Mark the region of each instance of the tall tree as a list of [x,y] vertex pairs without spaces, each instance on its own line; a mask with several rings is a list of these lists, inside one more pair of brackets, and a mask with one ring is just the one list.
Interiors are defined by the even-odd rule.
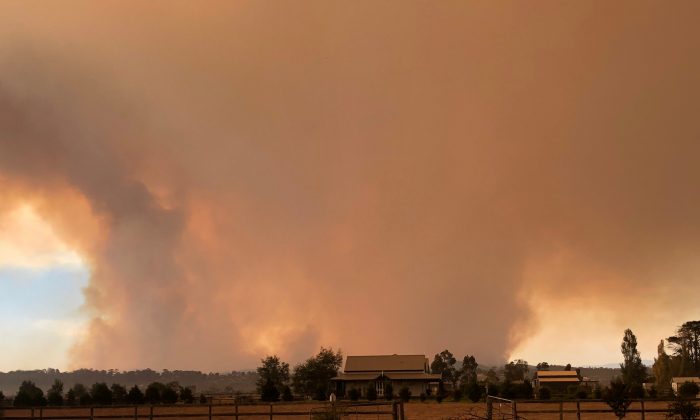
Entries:
[[444,380],[449,382],[453,385],[453,389],[456,388],[456,384],[458,379],[457,369],[455,367],[457,360],[450,351],[446,349],[440,353],[435,355],[433,362],[431,364],[431,370],[433,374],[441,374],[443,379]]
[[478,363],[473,355],[468,355],[463,358],[462,367],[460,371],[460,377],[462,385],[464,385],[477,382],[477,373]]
[[[259,377],[256,383],[258,393],[274,399],[271,401],[276,401],[284,390],[290,378],[289,364],[281,361],[278,356],[274,355],[265,358],[261,360],[261,366],[256,369]],[[277,392],[272,392],[271,387],[275,388]],[[267,401],[267,399],[262,400]]]
[[63,396],[63,390],[64,386],[62,381],[55,379],[51,387],[47,393],[47,397],[48,405],[55,406],[62,406],[64,401]]
[[509,382],[520,380],[524,380],[526,378],[529,368],[527,361],[521,359],[517,359],[508,363],[504,366],[504,370],[505,380]]
[[671,365],[671,359],[668,354],[666,354],[665,349],[664,340],[661,340],[657,348],[657,356],[654,360],[654,363],[652,368],[655,380],[655,386],[661,396],[671,395],[671,382],[672,378]]
[[330,390],[331,379],[336,376],[342,364],[343,355],[341,351],[334,352],[332,348],[327,349],[322,347],[319,353],[315,356],[296,366],[295,366],[292,378],[293,387],[297,393],[304,395],[308,397],[313,396],[317,399],[324,401]]
[[46,400],[43,391],[35,385],[35,383],[31,381],[23,381],[15,397],[13,405],[19,407],[41,406],[46,405]]
[[700,375],[700,321],[688,321],[678,328],[675,335],[668,338],[669,345],[674,351],[674,355],[680,359],[680,371],[678,374],[684,376],[696,376]]
[[646,380],[646,369],[642,362],[639,351],[637,349],[637,340],[635,334],[629,329],[626,328],[621,346],[621,350],[623,357],[623,362],[620,366],[622,371],[622,380],[627,386],[640,385]]

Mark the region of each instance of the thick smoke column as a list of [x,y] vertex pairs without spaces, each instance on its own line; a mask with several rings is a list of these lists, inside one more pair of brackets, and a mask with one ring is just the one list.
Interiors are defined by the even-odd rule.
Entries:
[[657,10],[637,4],[631,17],[620,3],[602,13],[593,6],[553,4],[548,11],[470,3],[415,4],[265,3],[83,4],[79,11],[42,11],[51,5],[12,5],[0,18],[0,179],[4,203],[30,201],[92,265],[92,277],[85,301],[94,318],[85,339],[75,344],[75,366],[225,369],[249,367],[266,351],[297,361],[326,344],[354,353],[425,353],[448,347],[457,354],[475,353],[480,360],[499,362],[532,328],[529,302],[534,297],[572,304],[606,305],[628,294],[620,312],[654,296],[661,305],[681,285],[691,291],[674,304],[690,309],[698,288],[686,282],[699,272],[693,260],[700,242],[698,183],[699,122],[694,114],[700,91],[698,52],[700,37],[691,11]]

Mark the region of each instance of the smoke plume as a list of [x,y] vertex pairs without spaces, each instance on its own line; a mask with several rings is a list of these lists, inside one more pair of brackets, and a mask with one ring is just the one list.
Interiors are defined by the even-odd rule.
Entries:
[[[619,308],[613,323],[653,322],[654,310],[672,304],[680,317],[693,311],[697,295],[700,197],[700,120],[696,117],[700,86],[700,30],[696,23],[698,3],[653,4],[487,3],[321,2],[98,2],[49,4],[7,3],[0,19],[0,211],[28,201],[91,266],[91,279],[84,298],[92,320],[85,337],[75,344],[72,359],[76,367],[251,368],[262,355],[273,352],[295,361],[309,356],[321,345],[340,347],[350,353],[431,353],[446,348],[490,362],[501,361],[546,321],[534,315],[538,306]],[[664,318],[669,331],[683,319]],[[583,321],[570,319],[569,329]]]

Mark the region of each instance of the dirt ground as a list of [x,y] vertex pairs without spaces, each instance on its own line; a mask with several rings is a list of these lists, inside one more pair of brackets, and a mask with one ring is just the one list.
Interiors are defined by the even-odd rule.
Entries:
[[[435,402],[412,402],[404,405],[405,420],[432,420],[465,419],[467,413],[472,412],[485,415],[486,403],[446,402],[439,404]],[[209,414],[209,406],[158,406],[153,407],[154,420],[173,420],[177,419],[208,420]],[[530,403],[518,402],[516,406],[519,417],[528,420],[560,420],[559,403]],[[147,406],[137,407],[119,407],[97,408],[92,410],[93,420],[99,420],[103,416],[109,416],[110,419],[149,420],[151,407]],[[35,409],[33,415],[34,420],[47,420],[52,417],[59,417],[65,420],[75,419],[90,420],[90,408],[78,407],[74,408],[51,408]],[[310,412],[320,409],[323,405],[312,403],[294,403],[290,404],[274,404],[273,413],[293,412],[299,415],[288,415],[274,414],[273,420],[295,420],[308,419]],[[590,419],[613,420],[617,418],[611,413],[586,413],[585,410],[609,410],[606,404],[599,402],[583,402],[579,405],[582,411],[580,419]],[[239,414],[250,413],[259,414],[255,416],[239,415],[239,420],[254,420],[267,419],[270,411],[270,406],[266,404],[247,406],[239,406]],[[211,407],[213,420],[233,420],[234,406],[227,405],[215,406]],[[391,420],[391,414],[354,414],[351,409],[346,418],[350,420]],[[32,409],[6,409],[4,413],[5,419],[10,418],[32,419]],[[576,402],[565,402],[563,406],[563,420],[577,420]],[[511,414],[511,406],[494,404],[494,418],[501,418],[498,413]],[[645,402],[645,409],[667,410],[667,402]],[[653,413],[646,412],[645,420],[657,420],[666,419],[665,412]],[[365,412],[390,411],[390,405],[360,408]],[[641,413],[631,411],[626,418],[632,420],[641,419]],[[629,410],[637,410],[641,408],[640,403],[634,403]],[[536,413],[532,411],[549,411],[549,413]]]

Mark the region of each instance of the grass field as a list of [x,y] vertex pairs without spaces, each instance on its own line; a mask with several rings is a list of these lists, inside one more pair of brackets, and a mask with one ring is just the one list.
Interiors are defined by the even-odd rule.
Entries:
[[[486,409],[486,403],[446,402],[439,404],[435,402],[411,402],[404,405],[405,420],[442,420],[462,417],[469,412],[484,414]],[[209,405],[197,405],[191,406],[179,405],[177,406],[153,406],[154,420],[171,420],[182,418],[197,420],[209,420]],[[559,403],[551,404],[536,402],[517,402],[518,416],[528,420],[560,420]],[[139,407],[101,407],[92,409],[92,419],[97,420],[111,418],[150,420],[151,406]],[[293,420],[308,419],[311,412],[324,406],[322,403],[277,403],[272,407],[274,420]],[[33,416],[34,420],[47,420],[53,417],[59,417],[64,420],[77,419],[90,420],[91,416],[90,407],[76,407],[74,408],[52,408],[34,409]],[[269,419],[270,405],[266,404],[238,406],[239,420]],[[391,411],[391,405],[358,408],[366,414],[354,414],[350,412],[345,418],[349,420],[391,420],[391,414],[373,414],[379,411]],[[234,406],[228,405],[211,405],[212,420],[233,420]],[[32,419],[32,409],[7,408],[3,413],[5,418]],[[572,420],[577,419],[576,402],[563,402],[563,419]],[[580,405],[581,410],[608,410],[606,403],[591,401],[582,401]],[[612,420],[616,418],[612,413],[582,413],[580,419],[591,419]],[[668,403],[661,401],[647,401],[644,406],[648,410],[666,410]],[[646,420],[657,420],[666,419],[665,412],[652,413],[647,412],[645,416]],[[494,404],[494,414],[511,412],[511,406]],[[631,412],[626,418],[632,420],[642,419],[641,413]],[[636,401],[629,409],[638,410],[642,407]],[[534,413],[530,411],[551,411],[548,413]],[[281,413],[298,413],[296,416]],[[258,415],[244,415],[254,413]]]

